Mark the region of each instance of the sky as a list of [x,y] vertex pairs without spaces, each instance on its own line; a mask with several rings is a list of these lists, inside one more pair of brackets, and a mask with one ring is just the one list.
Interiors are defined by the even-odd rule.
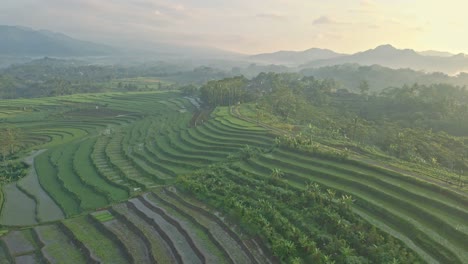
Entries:
[[352,53],[369,49],[382,44],[391,44],[399,48],[411,48],[417,50],[437,50],[455,53],[468,53],[468,0],[340,0],[170,0],[0,0],[0,25],[17,25],[60,32],[76,38],[108,44],[129,45],[140,43],[166,43],[182,45],[214,47],[225,50],[248,54],[271,52],[279,50],[303,50],[311,48],[325,48],[344,53]]

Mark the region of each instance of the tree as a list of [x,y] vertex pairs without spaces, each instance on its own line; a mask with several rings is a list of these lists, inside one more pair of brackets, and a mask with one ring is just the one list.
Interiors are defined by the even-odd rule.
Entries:
[[345,194],[344,196],[343,194],[339,201],[342,206],[346,209],[350,209],[351,204],[352,206],[353,200],[352,196],[348,195]]
[[273,112],[281,116],[284,120],[288,120],[288,118],[294,115],[302,109],[305,103],[300,94],[295,94],[293,90],[287,87],[281,87],[274,92],[271,96],[272,102]]
[[368,93],[370,89],[370,88],[369,84],[367,80],[362,80],[359,86],[359,88],[361,95],[368,95]]
[[327,190],[327,197],[329,201],[333,201],[335,197],[336,193],[336,191],[331,189],[327,189],[326,192]]
[[17,88],[14,80],[11,76],[5,75],[4,76],[0,76],[0,98],[9,99],[15,98],[16,96],[16,92]]
[[[15,127],[7,127],[1,130],[0,131],[0,155],[2,156],[2,160],[5,171],[7,171],[8,163],[8,158],[21,148],[21,140],[20,142],[21,133],[19,129]],[[10,165],[10,175],[12,169]]]
[[210,81],[200,88],[201,98],[204,103],[212,107],[221,106],[226,106],[235,104],[242,101],[245,97],[245,87],[247,83],[247,79],[241,75],[237,77],[229,78],[217,81]]
[[272,179],[277,179],[277,180],[282,178],[284,175],[284,173],[279,169],[275,168],[273,169],[272,170],[272,171],[270,175]]
[[4,158],[13,154],[19,149],[21,145],[20,140],[21,131],[18,128],[10,126],[0,130],[0,152]]
[[198,90],[198,89],[195,85],[191,84],[190,85],[182,86],[180,89],[182,93],[182,95],[189,96],[195,96],[197,94]]

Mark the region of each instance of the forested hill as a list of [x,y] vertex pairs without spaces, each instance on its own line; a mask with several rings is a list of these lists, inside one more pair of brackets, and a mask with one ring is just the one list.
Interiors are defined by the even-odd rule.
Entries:
[[392,69],[384,67],[378,65],[366,66],[355,64],[342,64],[344,65],[329,66],[325,67],[304,69],[299,72],[305,76],[313,76],[317,78],[328,79],[334,79],[340,87],[352,91],[359,91],[359,87],[362,81],[367,81],[371,91],[377,92],[389,87],[399,87],[405,85],[411,85],[416,83],[426,85],[437,83],[442,83],[460,86],[464,86],[468,85],[468,74],[463,72],[455,76],[451,76],[440,72],[430,73],[408,69]]
[[[93,64],[81,59],[70,60],[45,57],[28,63],[13,65],[4,69],[0,69],[0,98],[7,99],[22,97],[27,98],[91,92],[103,92],[105,87],[112,88],[117,88],[117,84],[126,78],[146,77],[155,78],[180,86],[190,85],[203,86],[207,81],[242,75],[249,79],[255,78],[258,74],[272,72],[279,73],[292,72],[296,69],[283,66],[271,65],[265,66],[252,64],[244,67],[234,67],[229,70],[212,67],[201,66],[197,67],[180,63],[172,63],[157,61],[152,63],[138,64],[130,66]],[[369,87],[369,93],[378,93],[389,87],[411,86],[415,84],[423,85],[438,84],[448,84],[462,87],[468,85],[468,73],[461,73],[456,76],[451,76],[441,73],[426,73],[409,69],[402,69],[396,70],[376,65],[370,66],[362,66],[354,64],[305,69],[296,74],[308,77],[312,76],[317,79],[333,80],[333,89],[345,89],[351,92],[359,93],[361,84],[365,81]]]
[[466,140],[468,133],[468,92],[465,88],[439,84],[406,86],[398,88],[389,88],[376,95],[369,94],[369,88],[366,82],[362,82],[360,94],[335,89],[335,83],[331,80],[319,80],[312,77],[301,77],[296,74],[262,74],[251,80],[239,77],[209,82],[200,89],[201,100],[213,106],[252,102],[252,118],[287,123],[304,129],[303,136],[313,132],[315,138],[319,133],[328,144],[336,144],[350,148],[361,148],[365,146],[377,147],[387,154],[410,162],[428,165],[440,165],[446,169],[468,171]]

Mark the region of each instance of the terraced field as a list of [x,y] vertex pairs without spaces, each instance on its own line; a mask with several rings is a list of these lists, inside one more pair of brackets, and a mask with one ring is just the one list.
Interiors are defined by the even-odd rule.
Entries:
[[[25,201],[24,215],[12,216],[28,220],[19,224],[30,228],[10,231],[1,237],[0,252],[11,262],[30,261],[52,263],[63,263],[69,260],[78,263],[274,263],[287,260],[274,257],[272,252],[278,248],[267,238],[257,234],[230,217],[238,212],[220,212],[212,208],[224,206],[211,201],[226,194],[220,186],[228,190],[238,190],[237,199],[283,199],[287,194],[304,192],[314,183],[322,190],[330,190],[330,202],[337,203],[341,195],[351,195],[354,200],[350,208],[359,218],[396,238],[417,254],[422,262],[435,263],[466,263],[468,259],[468,196],[403,174],[350,160],[338,160],[277,146],[274,141],[277,136],[273,131],[233,116],[227,107],[220,107],[214,110],[209,121],[194,127],[189,126],[193,111],[198,105],[197,100],[180,97],[176,92],[162,93],[142,93],[83,95],[35,100],[19,100],[0,104],[1,118],[22,130],[27,152],[34,149],[45,149],[35,159],[34,167],[38,181],[36,185],[23,181],[3,188],[6,198],[2,212],[13,206],[9,188],[13,188]],[[281,221],[296,224],[298,230],[321,236],[333,233],[329,230],[317,232],[323,227],[312,225],[313,221],[296,217],[286,209],[278,209]],[[218,182],[203,182],[203,176],[198,180],[195,172],[216,166],[220,166]],[[47,218],[47,212],[55,206],[66,220],[47,222],[58,219]],[[271,180],[274,169],[282,172],[281,180]],[[27,117],[30,112],[43,119],[33,122]],[[198,188],[185,188],[190,194],[181,191],[189,181]],[[8,228],[12,221],[1,221]],[[225,201],[234,207],[235,200]],[[353,253],[359,252],[359,248],[350,248]],[[276,225],[266,220],[264,225]]]
[[3,244],[7,259],[21,263],[22,259],[27,258],[37,262],[56,263],[212,263],[272,263],[259,247],[252,247],[251,240],[241,237],[220,218],[184,197],[171,190],[156,189],[154,193],[149,193],[133,198],[128,201],[91,214],[74,218],[57,223],[42,225],[21,231],[13,231],[2,237]]

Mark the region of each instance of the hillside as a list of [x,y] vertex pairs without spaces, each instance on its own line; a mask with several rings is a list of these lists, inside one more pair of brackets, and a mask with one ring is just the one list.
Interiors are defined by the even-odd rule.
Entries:
[[[34,149],[48,149],[37,154],[33,171],[37,172],[2,187],[4,198],[0,219],[4,229],[0,230],[0,257],[17,263],[41,259],[53,263],[72,259],[74,263],[153,263],[291,263],[293,259],[307,263],[357,263],[385,263],[388,259],[405,263],[430,262],[461,263],[466,256],[466,231],[456,228],[463,225],[466,214],[466,196],[452,188],[444,188],[438,180],[428,175],[416,179],[407,174],[361,162],[357,153],[345,157],[342,151],[321,145],[313,151],[288,145],[283,131],[269,127],[250,118],[252,105],[243,104],[234,108],[217,107],[201,125],[193,126],[200,119],[198,99],[183,97],[177,92],[153,92],[149,93],[114,93],[2,101],[0,108],[3,120],[23,131],[24,155]],[[16,201],[22,201],[21,210],[15,210]]]
[[421,55],[426,56],[431,56],[446,57],[450,57],[455,55],[457,55],[449,52],[448,52],[432,50],[425,50],[427,51],[423,51],[417,52]]
[[79,40],[75,39],[63,34],[43,30],[38,31],[28,28],[21,27],[0,25],[0,52],[0,56],[58,56],[62,57],[83,56],[87,56],[108,55],[112,53],[113,49],[107,46]]
[[468,85],[468,74],[462,73],[455,76],[450,76],[443,73],[427,73],[422,71],[418,71],[410,69],[393,69],[377,65],[365,66],[354,64],[344,64],[342,65],[327,66],[318,68],[305,68],[299,72],[305,76],[312,76],[319,79],[334,79],[337,83],[339,88],[357,92],[362,81],[367,81],[371,92],[379,92],[388,87],[399,87],[404,85],[423,84],[443,83],[460,86],[464,86]]
[[468,58],[465,54],[460,54],[448,57],[432,56],[424,56],[411,49],[398,49],[390,45],[382,45],[372,49],[347,56],[343,56],[335,58],[311,61],[301,66],[301,68],[319,67],[337,65],[349,63],[354,63],[362,65],[373,65],[375,64],[392,68],[409,68],[417,70],[422,70],[432,72],[443,72],[451,74],[468,70]]
[[312,48],[304,51],[280,51],[272,53],[266,53],[250,56],[248,59],[257,62],[270,63],[274,64],[295,65],[299,65],[315,60],[330,59],[340,57],[345,55],[341,54],[335,52],[331,50],[325,49]]

